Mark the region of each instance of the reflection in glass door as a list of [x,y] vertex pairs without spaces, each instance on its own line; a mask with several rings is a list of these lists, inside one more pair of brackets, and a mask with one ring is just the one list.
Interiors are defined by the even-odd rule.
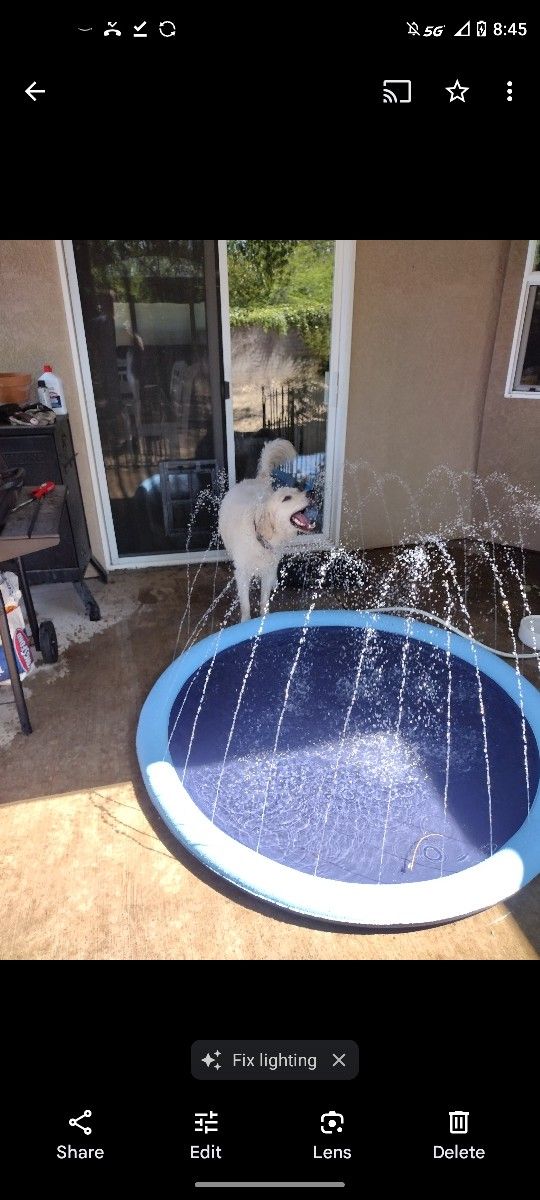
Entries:
[[315,505],[310,515],[315,520],[317,532],[325,527],[325,491],[329,453],[329,385],[336,248],[335,240],[239,240],[227,242],[227,258],[231,337],[231,374],[237,479],[255,475],[262,446],[268,438],[285,437],[295,446],[297,457],[293,465],[275,473],[278,481],[289,486],[296,483],[311,489]]
[[99,433],[109,500],[119,558],[204,550],[216,543],[216,510],[220,479],[225,468],[225,429],[216,260],[217,247],[214,241],[74,240],[73,247]]

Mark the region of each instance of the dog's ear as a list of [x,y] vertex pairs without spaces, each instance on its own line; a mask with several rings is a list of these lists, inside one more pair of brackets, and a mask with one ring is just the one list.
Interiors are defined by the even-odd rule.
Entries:
[[256,509],[254,521],[257,534],[268,541],[272,538],[276,531],[276,527],[270,506],[266,503],[261,505]]

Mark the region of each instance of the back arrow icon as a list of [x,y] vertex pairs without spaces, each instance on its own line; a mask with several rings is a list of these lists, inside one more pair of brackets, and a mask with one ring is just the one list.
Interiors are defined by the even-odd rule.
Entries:
[[26,94],[35,101],[37,93],[45,93],[45,89],[40,89],[36,87],[36,81],[32,82],[25,91]]

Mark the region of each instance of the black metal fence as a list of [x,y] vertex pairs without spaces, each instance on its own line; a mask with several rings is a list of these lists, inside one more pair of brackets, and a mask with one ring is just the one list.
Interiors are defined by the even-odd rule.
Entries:
[[301,386],[285,385],[278,387],[261,386],[262,417],[262,431],[265,436],[269,435],[284,437],[294,443],[299,454],[316,454],[324,452],[326,437],[326,399],[324,386],[316,384],[308,384]]

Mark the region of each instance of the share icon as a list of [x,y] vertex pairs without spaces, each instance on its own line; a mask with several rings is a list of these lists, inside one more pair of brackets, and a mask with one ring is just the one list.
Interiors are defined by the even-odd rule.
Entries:
[[92,1131],[90,1126],[83,1126],[78,1123],[84,1118],[92,1117],[92,1111],[87,1109],[78,1117],[69,1119],[69,1125],[73,1127],[78,1127],[86,1136],[90,1135]]

